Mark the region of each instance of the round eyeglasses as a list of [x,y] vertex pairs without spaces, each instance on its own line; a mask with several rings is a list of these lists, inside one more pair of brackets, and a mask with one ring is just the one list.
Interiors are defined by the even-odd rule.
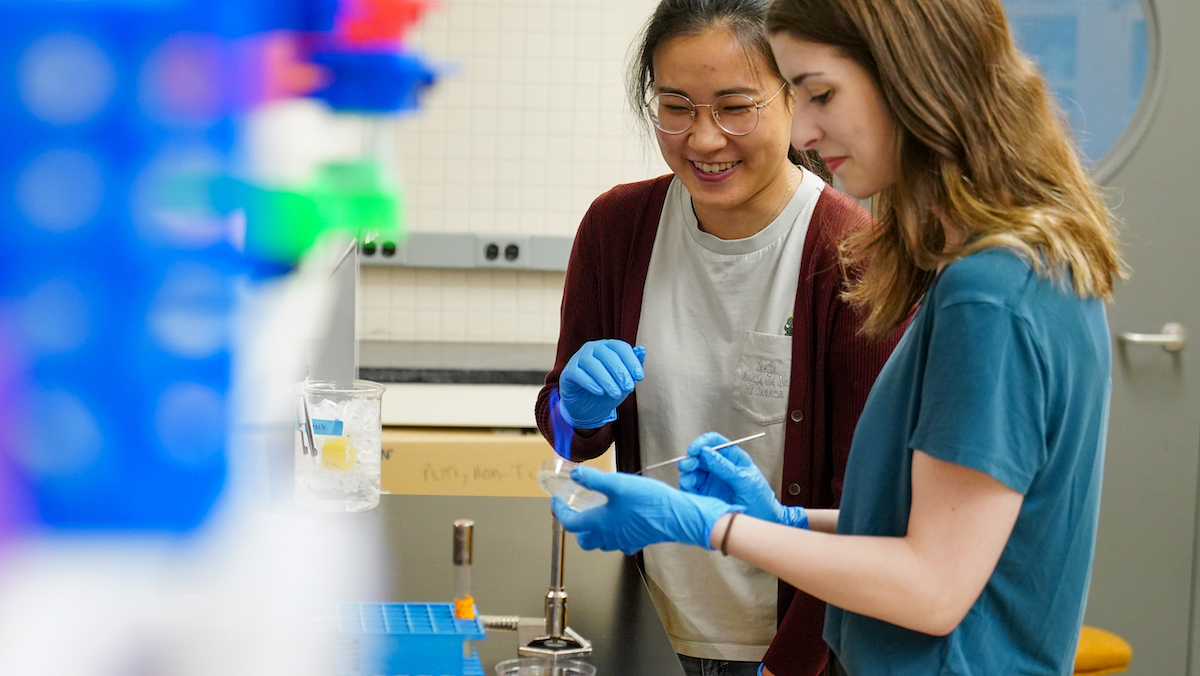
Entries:
[[695,104],[682,94],[662,93],[654,95],[645,104],[649,117],[657,129],[668,134],[680,134],[688,130],[696,119],[698,107],[709,107],[715,122],[719,128],[730,135],[741,136],[749,134],[756,128],[760,118],[760,111],[774,100],[787,86],[786,82],[770,98],[760,104],[750,97],[742,94],[732,94],[720,96],[711,104]]

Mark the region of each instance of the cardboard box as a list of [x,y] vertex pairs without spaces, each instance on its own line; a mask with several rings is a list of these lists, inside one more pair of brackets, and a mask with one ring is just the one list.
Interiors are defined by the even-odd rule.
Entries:
[[[543,461],[554,457],[554,450],[540,434],[467,430],[437,430],[386,427],[382,436],[382,492],[393,494],[461,496],[547,497],[536,483],[536,471]],[[607,471],[615,470],[614,451],[610,448],[605,454],[585,464]]]

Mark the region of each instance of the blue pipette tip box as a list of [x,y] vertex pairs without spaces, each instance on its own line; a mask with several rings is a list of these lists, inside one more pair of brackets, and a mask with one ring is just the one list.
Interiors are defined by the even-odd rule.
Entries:
[[338,676],[367,676],[375,674],[387,674],[397,676],[483,676],[482,666],[474,650],[469,658],[463,658],[464,641],[485,639],[485,630],[479,618],[467,620],[455,618],[453,603],[363,603],[339,605],[337,612],[339,635],[336,665]]

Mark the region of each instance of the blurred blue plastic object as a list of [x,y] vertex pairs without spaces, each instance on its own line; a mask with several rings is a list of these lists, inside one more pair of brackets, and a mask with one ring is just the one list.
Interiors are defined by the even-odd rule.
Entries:
[[[262,52],[233,47],[242,38],[274,30],[303,31],[319,44],[318,33],[334,29],[338,0],[94,0],[75,2],[0,2],[0,68],[10,75],[0,87],[0,120],[6,139],[0,146],[0,185],[8,186],[0,210],[0,313],[11,314],[13,353],[21,355],[20,425],[0,426],[0,464],[14,469],[5,476],[24,485],[34,520],[54,529],[188,532],[205,521],[225,484],[234,286],[240,274],[281,274],[287,268],[262,264],[252,269],[234,244],[244,238],[216,206],[207,186],[228,171],[239,128],[231,117],[238,98],[236,72],[261,70],[240,62]],[[434,81],[434,74],[414,55],[333,52],[319,59],[336,77],[321,96],[339,110],[382,112],[416,108],[418,91]]]
[[254,0],[250,2],[218,2],[205,5],[200,2],[188,3],[200,7],[213,7],[209,11],[219,18],[215,27],[225,37],[237,37],[277,29],[319,32],[330,31],[334,28],[335,18],[338,7],[338,0]]
[[486,633],[479,617],[469,620],[455,619],[453,603],[364,603],[339,605],[337,611],[339,635],[336,669],[339,676],[370,676],[376,674],[404,676],[465,676],[482,673],[477,657],[463,658],[463,642],[484,639]]
[[314,92],[311,96],[326,101],[334,110],[376,113],[383,113],[418,109],[421,92],[436,81],[436,73],[415,54],[374,53],[319,53],[313,56],[313,62],[329,69],[333,76],[329,86]]
[[25,392],[19,403],[21,425],[0,427],[0,452],[29,497],[33,519],[46,526],[66,530],[187,532],[204,521],[225,484],[227,408],[231,361],[229,343],[234,281],[243,268],[230,242],[227,224],[176,188],[197,166],[220,171],[235,141],[213,59],[235,18],[253,18],[255,31],[288,20],[287,15],[319,5],[290,0],[184,2],[33,2],[0,6],[0,67],[13,75],[0,90],[0,121],[8,132],[0,153],[0,177],[12,197],[0,201],[0,307],[6,308]]

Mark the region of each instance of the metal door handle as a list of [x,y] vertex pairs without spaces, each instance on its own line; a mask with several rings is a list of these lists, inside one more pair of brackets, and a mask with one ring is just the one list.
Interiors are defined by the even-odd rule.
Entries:
[[1178,323],[1169,323],[1164,325],[1160,334],[1145,334],[1129,332],[1119,332],[1118,337],[1123,344],[1142,345],[1158,345],[1168,352],[1180,352],[1186,344],[1187,335],[1182,325]]

